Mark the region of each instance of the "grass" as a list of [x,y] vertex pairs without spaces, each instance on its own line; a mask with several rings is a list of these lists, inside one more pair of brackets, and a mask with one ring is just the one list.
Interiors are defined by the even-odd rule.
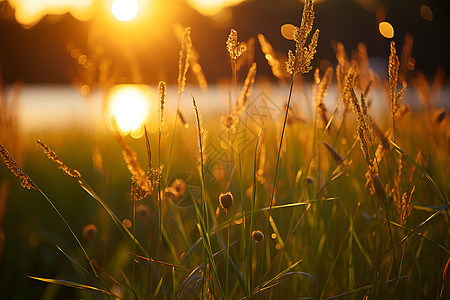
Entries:
[[[311,121],[301,122],[289,108],[301,104],[299,94],[309,101],[303,77],[298,73],[307,73],[317,44],[318,30],[314,35],[306,52],[302,52],[313,23],[314,15],[304,14],[309,31],[298,33],[295,53],[289,53],[291,86],[286,90],[287,102],[278,120],[251,119],[252,105],[259,105],[248,100],[253,85],[254,73],[250,75],[234,111],[218,112],[228,121],[222,125],[219,116],[202,113],[203,102],[197,102],[192,94],[195,126],[188,127],[180,122],[179,102],[190,98],[182,92],[191,48],[190,29],[186,29],[180,69],[178,103],[173,116],[166,111],[166,124],[172,117],[175,122],[167,137],[158,132],[137,140],[121,136],[118,143],[113,132],[78,133],[69,131],[64,137],[43,133],[38,136],[58,154],[46,159],[34,142],[35,136],[21,136],[23,147],[21,165],[40,193],[22,190],[6,167],[0,169],[3,184],[8,186],[6,212],[2,221],[6,240],[1,267],[0,298],[30,298],[40,294],[42,298],[125,299],[242,299],[275,297],[325,299],[353,298],[398,299],[425,298],[446,299],[450,296],[447,276],[450,253],[449,238],[448,129],[446,117],[435,118],[432,113],[441,111],[427,103],[426,113],[400,113],[408,104],[402,92],[397,92],[398,70],[389,71],[390,96],[381,99],[370,91],[384,89],[383,83],[374,81],[361,62],[340,60],[336,73],[338,93],[325,96],[327,85],[316,86],[315,104],[322,104]],[[246,67],[237,58],[246,51],[238,41],[230,41],[230,53],[242,52],[231,60],[233,85],[230,90],[237,90],[237,70]],[[388,108],[396,111],[373,121],[370,102],[386,101]],[[229,191],[234,196],[232,204],[226,211],[220,208],[218,196]],[[412,95],[428,84],[422,80],[417,86],[408,85],[407,95]],[[98,229],[93,236],[79,237],[89,223]],[[329,110],[324,109],[323,97],[337,100]],[[256,244],[251,235],[256,231],[263,233],[265,238]],[[165,165],[159,184],[155,180],[158,166]],[[271,99],[282,108],[286,99]],[[58,214],[50,212],[41,196],[49,203]],[[183,187],[171,185],[176,179],[184,181]],[[256,70],[256,66],[249,62],[248,69]],[[59,169],[77,176],[65,176]],[[347,76],[349,68],[356,77]],[[133,184],[126,166],[134,176]],[[157,155],[151,155],[151,149],[157,149]],[[220,157],[211,149],[220,149]],[[348,111],[351,103],[356,113]],[[139,198],[139,187],[145,189]],[[148,166],[148,173],[140,166]]]

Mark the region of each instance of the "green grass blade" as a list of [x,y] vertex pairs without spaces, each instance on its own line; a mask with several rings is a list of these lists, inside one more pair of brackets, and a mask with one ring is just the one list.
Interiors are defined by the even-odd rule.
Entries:
[[283,275],[287,273],[298,265],[302,260],[300,260],[292,264],[287,268],[282,271],[276,275],[271,279],[266,282],[262,285],[262,288],[266,287],[273,283],[275,281],[282,277]]
[[171,270],[172,275],[172,279],[173,293],[173,299],[175,300],[177,299],[176,286],[175,269],[176,268],[172,267],[172,272]]
[[217,233],[218,238],[222,246],[225,250],[226,254],[229,258],[229,262],[230,262],[238,278],[238,281],[241,288],[245,295],[248,296],[248,293],[245,281],[242,274],[231,257],[231,256],[229,253],[229,249],[226,249],[224,244],[221,238],[219,233]]
[[161,288],[161,287],[164,277],[161,277],[161,278],[156,288],[153,296],[152,299],[153,300],[157,299],[157,297]]
[[193,200],[194,206],[196,210],[198,220],[197,227],[201,236],[202,241],[210,263],[220,291],[223,300],[225,297],[224,292],[220,282],[218,274],[216,265],[214,259],[211,247],[211,245],[208,233],[206,231],[203,219],[200,211],[195,200]]

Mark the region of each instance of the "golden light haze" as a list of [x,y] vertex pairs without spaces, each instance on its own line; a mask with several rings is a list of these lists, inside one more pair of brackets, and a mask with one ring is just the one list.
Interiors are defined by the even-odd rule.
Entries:
[[[95,7],[105,6],[106,10],[109,10],[119,21],[128,21],[133,19],[138,13],[137,9],[141,10],[148,6],[147,3],[153,0],[62,0],[9,0],[10,4],[16,9],[16,20],[21,24],[28,27],[32,26],[38,22],[46,15],[51,14],[56,15],[70,13],[76,18],[80,20],[86,20],[92,18],[95,11]],[[186,0],[189,4],[202,14],[209,16],[217,15],[223,9],[240,3],[246,0]]]
[[187,0],[188,3],[198,11],[204,15],[213,16],[217,14],[224,8],[231,6],[236,5],[246,0]]
[[92,15],[92,10],[93,0],[9,0],[10,4],[15,8],[15,16],[17,21],[21,24],[27,26],[32,26],[41,20],[46,14],[63,14],[69,12],[76,18],[82,20],[89,19]]

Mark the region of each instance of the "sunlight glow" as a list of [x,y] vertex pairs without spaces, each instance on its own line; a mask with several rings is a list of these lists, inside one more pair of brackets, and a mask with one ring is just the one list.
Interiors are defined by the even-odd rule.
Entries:
[[244,1],[245,0],[187,0],[189,4],[193,7],[198,11],[204,15],[211,16],[217,15],[222,9],[231,6],[236,5]]
[[135,0],[115,0],[113,1],[111,9],[112,9],[112,13],[117,20],[122,21],[124,22],[129,21],[136,17],[137,14],[139,10],[139,5],[137,1]]
[[69,12],[76,18],[82,20],[86,20],[91,17],[93,0],[38,0],[9,0],[10,3],[15,10],[15,16],[17,21],[24,26],[32,26],[41,20],[45,15],[50,14],[54,15],[63,14]]
[[379,25],[379,31],[382,36],[389,39],[394,37],[394,29],[392,25],[390,23],[386,22],[380,22]]
[[142,130],[143,124],[146,120],[148,118],[150,106],[148,96],[144,87],[139,85],[123,84],[125,85],[118,85],[112,88],[109,98],[109,118],[112,122],[115,118],[121,132],[125,134],[130,134],[134,137],[139,137]]

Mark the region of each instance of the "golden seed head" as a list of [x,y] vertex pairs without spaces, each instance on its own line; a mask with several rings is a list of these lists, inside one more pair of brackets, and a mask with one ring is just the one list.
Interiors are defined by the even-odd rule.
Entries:
[[164,81],[160,81],[158,85],[159,94],[160,102],[160,118],[161,126],[164,122],[164,111],[166,99],[166,84]]
[[238,34],[236,30],[235,29],[231,29],[231,30],[226,43],[227,51],[228,51],[231,58],[235,60],[241,56],[243,52],[245,52],[247,48],[245,43],[239,43],[238,40]]
[[144,170],[143,170],[141,165],[138,160],[136,152],[132,150],[124,138],[116,130],[116,136],[121,147],[122,147],[123,151],[122,150],[123,157],[129,171],[132,176],[132,181],[134,186],[135,192],[138,191],[140,192],[142,197],[144,197],[152,193],[153,189],[153,185],[151,180]]
[[42,149],[48,158],[57,164],[59,169],[60,169],[67,175],[74,178],[81,178],[81,174],[78,170],[69,168],[65,163],[61,161],[61,160],[53,150],[51,149],[45,144],[39,140],[37,140],[37,143]]
[[304,74],[308,72],[312,69],[311,62],[316,52],[317,43],[319,35],[319,30],[316,30],[312,37],[308,48],[305,47],[306,41],[312,29],[315,16],[313,9],[314,0],[306,0],[303,11],[302,19],[300,27],[295,27],[293,36],[296,43],[295,50],[295,54],[289,49],[288,56],[288,60],[286,64],[287,71],[292,75],[299,73]]
[[273,75],[279,79],[280,80],[282,80],[284,75],[282,70],[280,61],[278,60],[274,50],[273,50],[272,46],[268,40],[262,34],[258,34],[258,39],[261,46],[261,49],[265,55],[265,57],[267,61],[271,68]]
[[180,94],[184,89],[186,81],[186,74],[189,67],[189,63],[191,52],[192,45],[191,36],[191,29],[190,27],[186,27],[183,33],[183,37],[181,41],[181,49],[179,52],[179,59],[178,86],[178,93]]
[[233,196],[230,191],[225,193],[221,193],[219,196],[219,202],[223,209],[227,212],[231,207],[233,203]]
[[24,188],[30,189],[32,188],[36,190],[38,189],[36,186],[25,172],[20,166],[11,156],[5,147],[0,143],[0,155],[3,159],[6,165],[15,176],[22,180],[20,185]]
[[260,230],[256,230],[252,232],[252,238],[255,243],[259,243],[264,239],[264,235]]

